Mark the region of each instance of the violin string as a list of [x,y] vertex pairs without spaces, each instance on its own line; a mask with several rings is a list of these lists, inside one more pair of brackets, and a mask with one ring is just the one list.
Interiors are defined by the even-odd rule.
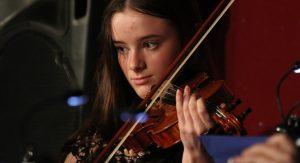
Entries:
[[182,88],[174,84],[172,84],[170,88],[171,89],[169,89],[163,92],[166,94],[162,97],[164,100],[172,101],[175,101],[176,92],[178,89],[183,90]]
[[169,89],[164,92],[169,95],[174,96],[176,95],[176,92],[178,89],[182,90],[182,88],[174,84],[172,84],[172,85]]
[[171,85],[174,87],[182,90],[182,88],[174,84]]

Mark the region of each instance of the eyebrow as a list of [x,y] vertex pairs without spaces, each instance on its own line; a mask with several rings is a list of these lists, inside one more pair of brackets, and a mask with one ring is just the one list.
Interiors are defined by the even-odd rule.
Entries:
[[[148,35],[140,38],[139,40],[146,40],[152,38],[162,38],[163,36],[162,35],[152,34],[150,35]],[[113,43],[116,44],[125,44],[125,42],[117,40],[113,40]]]

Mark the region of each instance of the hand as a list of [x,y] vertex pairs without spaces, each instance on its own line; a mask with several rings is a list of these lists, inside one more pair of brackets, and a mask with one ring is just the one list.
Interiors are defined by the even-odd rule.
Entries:
[[198,138],[200,135],[208,131],[212,126],[213,128],[213,123],[209,116],[208,112],[206,110],[204,102],[202,98],[196,99],[196,97],[193,93],[191,96],[191,90],[187,85],[184,89],[184,93],[180,90],[177,91],[176,98],[176,106],[181,140],[183,144],[184,148],[183,158],[183,162],[209,162],[209,157],[204,148],[200,142]]
[[239,163],[262,163],[260,162],[267,163],[296,163],[296,155],[297,155],[295,146],[291,139],[286,135],[284,134],[276,134],[272,136],[264,143],[258,144],[256,144],[244,150],[240,156],[237,156],[230,160],[230,162]]

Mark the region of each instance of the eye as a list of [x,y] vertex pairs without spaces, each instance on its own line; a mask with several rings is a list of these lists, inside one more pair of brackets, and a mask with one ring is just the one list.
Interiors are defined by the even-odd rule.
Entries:
[[144,43],[143,46],[144,47],[151,50],[157,48],[159,44],[156,42],[152,41],[148,41]]
[[119,46],[115,46],[116,49],[118,54],[124,54],[128,53],[128,49],[125,47]]

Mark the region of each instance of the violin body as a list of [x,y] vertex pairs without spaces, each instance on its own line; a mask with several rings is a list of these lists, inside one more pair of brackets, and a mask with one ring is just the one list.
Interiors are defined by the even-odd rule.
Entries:
[[[141,151],[154,143],[158,147],[166,149],[180,142],[180,134],[175,104],[175,94],[170,95],[168,92],[168,98],[162,96],[158,102],[152,107],[148,113],[148,121],[139,124],[129,137],[127,139],[124,144],[127,149],[131,149],[136,152]],[[226,107],[221,109],[219,104],[224,103],[229,106],[234,99],[234,97],[229,89],[228,89],[223,80],[212,80],[204,73],[200,73],[191,81],[184,85],[189,85],[198,98],[200,97],[205,99],[207,109],[210,115],[214,121],[217,127],[213,127],[209,132],[211,134],[241,135],[247,134],[246,132],[237,116],[228,112]]]

